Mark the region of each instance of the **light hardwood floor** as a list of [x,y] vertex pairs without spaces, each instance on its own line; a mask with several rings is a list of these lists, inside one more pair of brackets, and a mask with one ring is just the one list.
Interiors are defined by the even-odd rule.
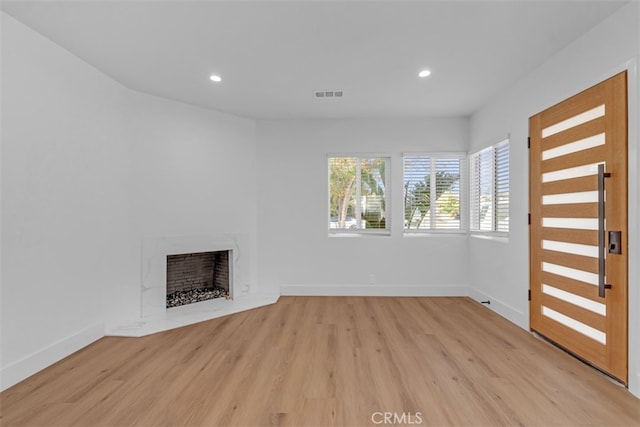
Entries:
[[1,426],[242,426],[267,425],[314,426],[335,425],[362,426],[383,420],[377,412],[393,412],[407,423],[429,426],[513,426],[640,425],[640,401],[622,388],[570,356],[503,319],[468,298],[282,297],[277,304],[142,338],[104,338],[2,393],[0,422]]

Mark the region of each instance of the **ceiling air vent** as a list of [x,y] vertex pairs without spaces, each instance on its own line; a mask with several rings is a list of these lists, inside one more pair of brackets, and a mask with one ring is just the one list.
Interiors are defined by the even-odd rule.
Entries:
[[317,98],[338,98],[343,96],[343,90],[324,90],[322,91],[314,91],[314,96]]

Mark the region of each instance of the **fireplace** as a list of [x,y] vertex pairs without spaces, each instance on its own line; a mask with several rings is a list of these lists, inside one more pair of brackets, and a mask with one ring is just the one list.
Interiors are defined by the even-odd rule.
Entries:
[[151,317],[166,318],[169,312],[176,316],[180,313],[184,314],[204,310],[217,310],[226,299],[218,298],[195,304],[188,304],[167,309],[167,265],[169,256],[218,252],[227,252],[228,260],[228,295],[230,300],[247,293],[244,289],[236,290],[237,280],[237,265],[239,254],[238,238],[220,235],[205,235],[199,236],[156,237],[142,239],[141,266],[141,317],[145,319]]
[[230,282],[230,250],[225,250],[217,251],[177,254],[171,254],[166,256],[166,309],[218,298],[229,298]]
[[[251,247],[252,240],[250,235],[220,234],[193,236],[148,237],[141,240],[140,317],[107,325],[107,335],[139,337],[184,326],[275,303],[280,295],[275,289],[270,292],[257,292],[250,287],[251,277],[249,269],[251,262],[251,251],[242,249]],[[228,261],[228,298],[218,298],[192,304],[188,304],[172,308],[167,308],[167,266],[170,256],[207,253],[226,252]],[[224,262],[218,262],[218,267],[224,267]],[[214,280],[213,284],[222,287],[220,283]],[[225,275],[215,274],[219,278]]]

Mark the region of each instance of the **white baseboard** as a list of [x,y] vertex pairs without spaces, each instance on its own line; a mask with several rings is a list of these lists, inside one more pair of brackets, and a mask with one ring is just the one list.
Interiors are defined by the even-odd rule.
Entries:
[[112,324],[107,324],[105,334],[109,336],[140,337],[209,320],[276,303],[280,295],[276,292],[260,292],[239,296],[229,300],[221,298],[190,304],[168,310],[161,314],[144,317],[129,321]]
[[629,383],[628,381],[629,388],[629,392],[640,399],[640,373],[631,373],[630,371],[629,376]]
[[280,294],[283,296],[391,296],[418,296],[468,296],[468,286],[464,285],[400,285],[396,286],[370,285],[284,285],[280,287]]
[[64,358],[97,340],[103,337],[105,328],[103,324],[96,324],[80,331],[75,334],[60,340],[48,346],[2,368],[0,371],[0,391],[5,390],[14,385],[24,380],[32,375]]
[[484,301],[490,301],[490,304],[483,304],[483,305],[515,324],[526,330],[529,330],[529,322],[527,314],[514,308],[498,299],[492,296],[486,294],[473,287],[469,287],[469,297],[479,302]]

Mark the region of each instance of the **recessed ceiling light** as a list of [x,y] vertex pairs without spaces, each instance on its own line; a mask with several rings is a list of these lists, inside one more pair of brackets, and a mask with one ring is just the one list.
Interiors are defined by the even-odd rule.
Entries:
[[218,75],[213,74],[209,77],[211,81],[216,82],[221,82],[222,80],[222,78]]
[[422,78],[427,77],[431,74],[431,71],[427,69],[426,69],[419,72],[418,76]]

